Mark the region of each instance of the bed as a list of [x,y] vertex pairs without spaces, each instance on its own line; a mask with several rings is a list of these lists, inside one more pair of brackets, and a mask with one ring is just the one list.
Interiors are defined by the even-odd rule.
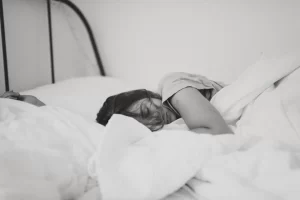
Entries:
[[[18,104],[19,102],[2,100],[0,104],[1,110],[1,123],[0,134],[6,138],[1,141],[1,162],[0,171],[1,176],[0,199],[18,199],[22,198],[29,199],[78,199],[83,196],[88,191],[98,185],[94,181],[88,180],[87,167],[81,164],[87,165],[88,160],[73,159],[75,154],[79,157],[86,156],[88,151],[89,157],[94,150],[94,145],[89,142],[99,140],[99,138],[89,138],[87,131],[97,132],[96,135],[100,136],[103,131],[103,127],[95,123],[96,114],[107,97],[122,91],[128,90],[134,87],[118,79],[107,76],[101,59],[92,29],[81,10],[72,1],[64,0],[54,1],[70,8],[82,21],[88,34],[99,72],[98,76],[76,77],[57,82],[53,51],[54,47],[52,32],[52,0],[46,0],[45,2],[47,12],[49,35],[49,45],[50,65],[50,77],[52,84],[45,85],[24,91],[17,91],[23,94],[34,95],[50,106],[54,109],[64,108],[64,111],[49,110],[44,112],[50,114],[47,117],[42,114],[35,113],[35,108],[25,104]],[[7,23],[2,0],[0,1],[1,27],[1,32],[3,60],[4,82],[6,91],[14,90],[10,83],[9,76],[9,63],[7,52],[8,44],[6,40],[5,24]],[[69,136],[55,134],[55,140],[51,135],[63,128],[61,125],[55,130],[54,126],[56,126],[54,121],[56,117],[61,117],[65,118]],[[26,116],[27,120],[31,119],[35,126],[31,126],[20,118],[16,122],[14,117],[22,113],[30,113],[34,114],[30,116]],[[79,143],[87,145],[88,149],[75,153],[72,149]],[[22,127],[23,131],[16,127],[11,130],[7,125],[7,121],[15,122]],[[83,126],[74,127],[73,115],[78,115],[77,122]],[[24,132],[26,138],[19,138],[17,132]],[[34,139],[33,135],[38,132],[45,133]],[[44,119],[45,123],[35,121],[38,114],[40,119]],[[93,198],[89,197],[85,199],[98,199],[97,195]],[[38,143],[44,144],[42,148],[37,146]],[[82,138],[80,132],[86,135],[86,138]],[[60,168],[55,169],[57,164],[59,164]],[[80,134],[76,139],[76,132]],[[46,126],[53,124],[52,128]],[[7,132],[11,136],[6,137]],[[87,126],[90,131],[86,130]],[[27,126],[26,131],[24,126]],[[78,165],[79,162],[83,163]]]
[[[95,122],[96,114],[104,101],[109,95],[136,88],[115,78],[100,76],[75,78],[32,89],[20,93],[34,95],[48,105],[39,108],[29,104],[8,99],[0,99],[0,132],[1,136],[0,155],[0,199],[39,199],[118,200],[191,200],[246,199],[295,200],[300,198],[300,95],[299,91],[300,75],[300,53],[296,52],[280,57],[261,60],[247,68],[241,76],[218,93],[211,102],[219,111],[235,133],[216,136],[204,134],[200,135],[190,132],[180,118],[160,131],[153,133],[136,121],[124,116],[114,115],[105,128]],[[99,54],[96,50],[100,74],[105,75]],[[8,77],[6,76],[6,89],[10,90]],[[48,13],[51,17],[51,7],[48,0]],[[7,75],[8,67],[6,62],[5,73]],[[55,78],[52,73],[53,83]]]

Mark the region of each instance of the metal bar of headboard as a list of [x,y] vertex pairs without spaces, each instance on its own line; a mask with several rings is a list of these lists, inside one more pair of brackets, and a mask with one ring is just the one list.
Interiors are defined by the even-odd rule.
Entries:
[[5,28],[4,11],[3,6],[3,2],[4,1],[0,0],[0,14],[1,20],[0,18],[1,24],[1,32],[2,42],[3,60],[4,70],[5,86],[5,90],[8,91],[9,91],[9,80],[8,69],[7,54],[6,43]]
[[91,27],[89,23],[84,15],[80,9],[72,2],[68,0],[53,0],[56,1],[61,2],[69,6],[80,18],[88,32],[89,37],[91,42],[92,48],[93,48],[96,59],[100,73],[103,76],[107,75],[106,74],[100,56],[95,38]]
[[[84,15],[81,11],[75,4],[68,0],[52,0],[55,1],[60,2],[65,4],[71,8],[80,18],[84,25],[88,33],[91,43],[96,59],[100,73],[103,77],[104,76],[106,75],[102,62],[96,42],[92,29],[89,23]],[[3,4],[3,0],[0,0],[0,14],[1,20],[0,18],[1,26],[2,47],[3,55],[4,72],[5,82],[5,90],[9,92],[9,79],[8,70],[7,51],[6,44],[5,29],[5,25]],[[49,33],[50,53],[51,71],[51,75],[52,83],[55,83],[54,56],[53,49],[54,49],[53,44],[53,36],[52,17],[51,0],[47,0],[47,9],[48,21]]]
[[52,25],[52,14],[51,3],[50,1],[52,0],[47,0],[47,4],[48,20],[49,37],[50,53],[50,57],[51,73],[51,79],[52,83],[55,83],[55,78],[54,63],[54,59],[53,46],[53,42]]

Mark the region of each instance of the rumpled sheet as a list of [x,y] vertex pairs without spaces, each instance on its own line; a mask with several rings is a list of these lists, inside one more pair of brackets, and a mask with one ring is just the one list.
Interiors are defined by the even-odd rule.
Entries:
[[101,188],[101,192],[103,199],[112,200],[127,200],[160,199],[172,193],[181,187],[190,179],[213,157],[231,152],[240,143],[231,135],[226,135],[218,137],[214,137],[208,134],[195,134],[186,130],[164,130],[153,133],[149,129],[132,118],[121,115],[114,115],[110,120],[105,129],[105,134],[102,145],[100,145],[98,150],[91,159],[91,169],[94,169],[94,174],[98,179]]
[[[223,199],[238,200],[243,199],[280,200],[295,200],[300,198],[300,144],[299,140],[300,124],[300,100],[299,96],[300,70],[300,53],[294,53],[281,58],[261,61],[247,69],[237,80],[217,94],[212,102],[235,131],[235,135],[213,136],[207,140],[202,136],[193,138],[187,130],[174,131],[172,127],[152,135],[138,125],[134,125],[135,121],[127,121],[117,116],[113,117],[105,131],[104,145],[100,147],[93,158],[104,199],[135,199],[196,200],[208,199],[213,200]],[[192,140],[184,140],[184,134]],[[172,132],[177,139],[173,139]],[[200,146],[195,145],[195,140]],[[198,149],[199,154],[195,153]]]
[[103,127],[96,123],[61,108],[47,106],[43,107],[37,107],[23,102],[7,99],[0,99],[0,200],[60,200],[79,199],[87,192],[95,188],[98,190],[96,182],[88,175],[87,163],[89,158],[95,151],[103,135]]
[[[136,121],[122,116],[114,116],[106,128],[63,109],[48,106],[39,108],[22,102],[0,98],[0,199],[9,200],[41,200],[72,199],[89,200],[100,199],[100,190],[104,200],[133,200],[154,199],[175,200],[230,199],[295,200],[300,198],[300,151],[299,147],[300,115],[299,81],[300,77],[299,63],[300,57],[298,53],[277,59],[262,61],[252,66],[236,81],[216,95],[212,102],[235,131],[235,135],[214,136],[193,134],[186,130],[165,130],[154,134]],[[92,180],[98,178],[101,188]]]
[[194,194],[199,195],[208,199],[274,199],[295,200],[300,198],[300,191],[298,187],[300,183],[300,92],[299,88],[300,82],[300,53],[298,52],[281,57],[262,61],[250,67],[234,82],[222,90],[212,99],[212,103],[220,112],[226,121],[232,124],[235,131],[235,137],[237,137],[246,144],[240,147],[232,153],[211,159],[197,174],[187,185],[193,189]]

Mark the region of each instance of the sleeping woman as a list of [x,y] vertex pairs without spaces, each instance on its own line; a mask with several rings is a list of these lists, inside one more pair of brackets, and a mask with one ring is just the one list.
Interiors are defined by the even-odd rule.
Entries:
[[169,124],[179,118],[182,118],[190,130],[199,133],[204,133],[217,134],[232,133],[232,131],[217,110],[210,102],[213,96],[224,87],[224,85],[210,80],[203,76],[185,73],[179,73],[172,73],[165,76],[160,82],[158,91],[157,93],[143,89],[130,91],[111,96],[107,98],[97,115],[97,122],[105,126],[113,114],[120,114],[131,117],[143,124],[152,131],[156,131],[162,129],[164,125]]

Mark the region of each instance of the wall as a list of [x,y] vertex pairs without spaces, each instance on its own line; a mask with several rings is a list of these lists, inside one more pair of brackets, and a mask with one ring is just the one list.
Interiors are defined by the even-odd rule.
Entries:
[[56,77],[58,81],[68,79],[74,77],[82,76],[99,75],[99,72],[94,55],[87,32],[83,24],[77,15],[70,8],[63,4],[53,2],[52,5],[53,34],[55,67],[56,73]]
[[[300,1],[294,0],[226,0],[130,0],[73,0],[84,11],[94,29],[103,61],[109,75],[137,83],[140,87],[145,86],[153,88],[164,73],[175,71],[184,71],[203,74],[213,79],[230,82],[236,78],[246,67],[255,62],[263,55],[267,57],[276,56],[300,47]],[[4,0],[6,23],[11,85],[14,90],[22,90],[31,88],[50,82],[49,51],[46,6],[45,0]],[[87,35],[81,23],[72,11],[59,3],[53,3],[54,54],[57,79],[61,80],[76,76],[87,75],[94,75],[98,73]],[[0,93],[3,87],[2,81],[3,70],[0,71],[1,82]]]
[[[4,6],[6,37],[10,85],[10,89],[17,91],[21,91],[37,87],[38,86],[51,83],[50,63],[48,22],[47,13],[47,5],[45,0],[3,0]],[[98,74],[93,55],[90,49],[87,36],[80,21],[70,9],[60,3],[53,2],[52,5],[53,18],[52,16],[53,26],[54,60],[56,79],[58,81],[78,76]],[[0,67],[0,93],[5,92],[2,52],[1,48]],[[76,36],[72,31],[72,26],[76,27]],[[81,37],[79,42],[75,39],[78,35]]]
[[148,86],[153,86],[164,73],[172,71],[184,71],[203,74],[214,79],[230,82],[236,78],[246,67],[260,59],[262,55],[266,57],[277,56],[300,47],[300,1],[294,0],[230,0],[224,1],[218,0],[111,0],[74,0],[86,13],[97,32],[103,59],[110,75],[143,83]]
[[[21,0],[4,0],[3,2],[5,19],[7,54],[9,69],[10,88],[18,91],[19,90],[29,88],[48,83],[50,79],[46,76],[49,72],[49,56],[48,51],[49,47],[47,41],[47,22],[45,2],[36,0],[27,1]],[[1,82],[1,90],[3,90],[4,86]],[[1,69],[1,77],[3,77],[3,72]],[[35,79],[35,81],[31,80]]]

